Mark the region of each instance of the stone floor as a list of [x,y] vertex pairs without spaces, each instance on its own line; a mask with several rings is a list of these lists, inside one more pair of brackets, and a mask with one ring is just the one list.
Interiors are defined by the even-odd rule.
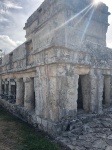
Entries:
[[106,108],[105,107],[104,112],[102,115],[90,114],[79,113],[76,119],[75,119],[69,123],[67,128],[60,137],[57,137],[57,141],[66,146],[71,150],[112,150],[112,107],[108,108]]

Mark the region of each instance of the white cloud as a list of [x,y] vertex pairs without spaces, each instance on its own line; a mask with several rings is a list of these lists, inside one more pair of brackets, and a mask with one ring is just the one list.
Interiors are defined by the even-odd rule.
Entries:
[[16,41],[12,40],[9,36],[5,35],[0,35],[0,50],[1,48],[4,52],[5,50],[5,53],[8,53],[13,50],[17,47],[23,43],[23,41]]
[[22,41],[16,41],[16,43],[18,46],[22,44],[24,42]]
[[10,36],[4,35],[0,35],[0,40],[1,40],[5,43],[9,43],[11,46],[16,47],[17,45],[15,41],[14,41],[10,38],[8,37]]
[[0,23],[3,22],[8,22],[10,21],[2,16],[0,18]]
[[21,9],[22,9],[22,7],[15,3],[11,1],[7,0],[5,0],[4,4],[6,8]]
[[19,4],[14,2],[10,0],[4,0],[2,1],[0,0],[0,14],[4,14],[5,13],[10,9],[22,9],[23,7],[19,5]]
[[112,42],[107,42],[107,46],[110,48],[112,48]]
[[15,48],[16,47],[24,42],[20,41],[16,41],[12,40],[9,36],[5,35],[0,35],[0,40],[1,40],[5,43],[10,45]]

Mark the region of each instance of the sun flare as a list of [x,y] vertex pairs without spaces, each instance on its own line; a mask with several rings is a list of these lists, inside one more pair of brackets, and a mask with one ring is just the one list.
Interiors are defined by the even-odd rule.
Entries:
[[100,0],[94,0],[93,4],[94,3],[96,5],[97,5],[102,1]]

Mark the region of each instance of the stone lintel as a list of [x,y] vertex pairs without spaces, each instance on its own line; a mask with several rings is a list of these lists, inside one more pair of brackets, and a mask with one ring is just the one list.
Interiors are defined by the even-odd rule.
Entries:
[[18,78],[17,77],[16,82],[22,82],[23,80],[23,78]]
[[23,80],[25,83],[31,82],[31,78],[29,77],[24,77]]
[[75,73],[80,75],[84,75],[89,74],[90,68],[85,66],[81,66],[83,67],[79,67],[75,68]]

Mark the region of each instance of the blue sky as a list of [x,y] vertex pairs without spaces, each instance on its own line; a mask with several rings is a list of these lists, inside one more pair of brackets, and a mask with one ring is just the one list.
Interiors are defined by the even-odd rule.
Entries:
[[[0,0],[0,49],[2,49],[7,53],[14,49],[18,46],[25,41],[25,32],[23,29],[25,23],[27,19],[39,6],[44,0]],[[109,47],[112,47],[112,15],[109,18],[109,23],[111,24],[108,30],[107,37],[107,43]],[[112,13],[112,0],[101,0],[109,6],[109,11]]]

